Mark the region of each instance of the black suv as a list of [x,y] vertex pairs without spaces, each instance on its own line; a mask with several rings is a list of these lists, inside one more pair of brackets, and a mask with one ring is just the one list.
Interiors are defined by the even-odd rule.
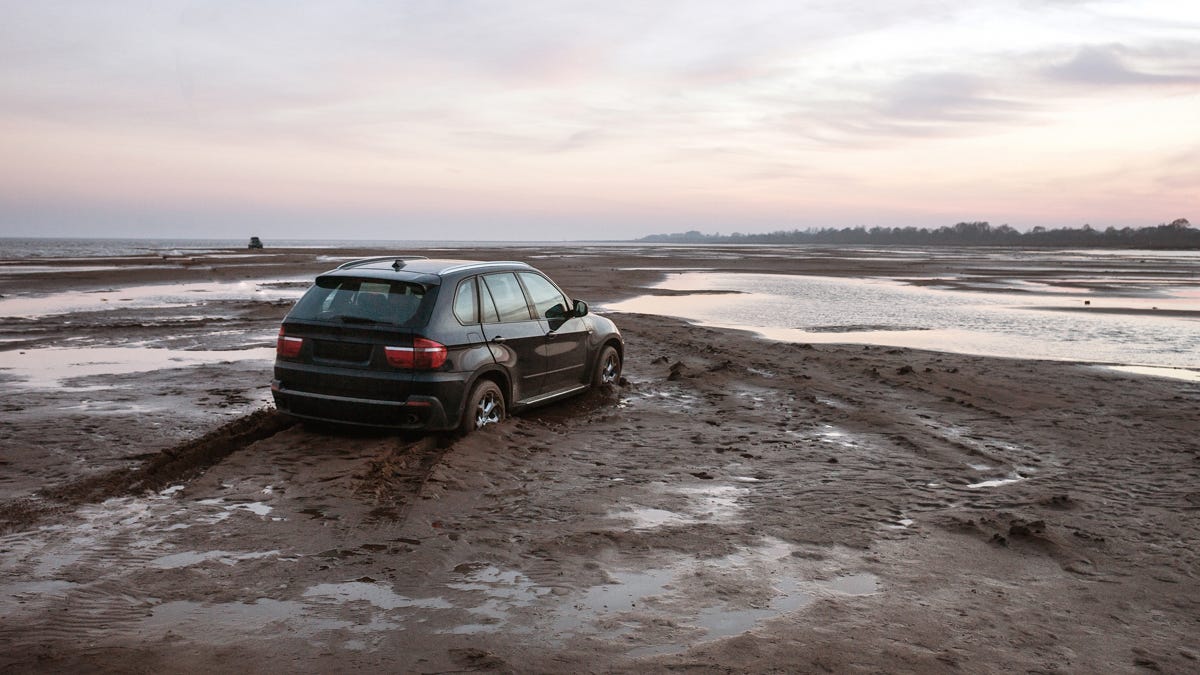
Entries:
[[321,275],[284,319],[279,333],[272,391],[278,410],[305,419],[384,427],[471,430],[503,420],[507,411],[554,400],[619,380],[624,344],[617,327],[607,318],[589,313],[585,302],[570,299],[541,272],[524,263],[433,260],[408,255],[351,261]]

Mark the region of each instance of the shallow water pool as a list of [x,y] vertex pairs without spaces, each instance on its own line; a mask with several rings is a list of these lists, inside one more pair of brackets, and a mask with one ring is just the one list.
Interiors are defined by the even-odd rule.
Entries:
[[[606,310],[675,316],[706,325],[754,331],[770,339],[795,342],[871,344],[993,356],[1078,361],[1096,363],[1188,369],[1200,368],[1200,288],[1162,285],[1137,295],[1089,293],[1085,302],[1076,291],[1033,293],[977,292],[913,285],[890,279],[854,279],[789,275],[684,272],[670,277],[655,288],[676,292],[697,291],[695,295],[646,295],[606,306]],[[713,295],[714,290],[735,291]]]

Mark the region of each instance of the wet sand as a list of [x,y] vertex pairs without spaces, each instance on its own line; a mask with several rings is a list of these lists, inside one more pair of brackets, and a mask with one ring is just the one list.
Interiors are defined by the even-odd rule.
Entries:
[[[1101,370],[1088,364],[988,358],[894,348],[777,343],[652,315],[612,314],[627,338],[624,386],[538,409],[467,438],[358,432],[292,424],[267,408],[270,360],[165,361],[160,368],[79,377],[47,367],[50,386],[34,388],[16,371],[0,371],[0,618],[0,667],[7,671],[248,671],[709,672],[1191,672],[1200,666],[1198,559],[1200,496],[1200,384]],[[934,276],[986,270],[988,263],[943,256],[903,267],[875,252],[851,262],[826,250],[784,257],[764,248],[607,249],[567,257],[562,249],[455,250],[452,257],[527,260],[548,272],[574,296],[599,304],[638,295],[669,267],[854,276]],[[290,300],[203,299],[197,306],[140,306],[3,320],[0,357],[38,356],[38,349],[131,347],[203,353],[265,348]],[[359,254],[295,250],[262,257],[241,255],[79,261],[77,271],[0,276],[0,301],[29,291],[113,294],[130,285],[308,278],[334,264],[317,256]],[[995,278],[1021,277],[1006,267]]]

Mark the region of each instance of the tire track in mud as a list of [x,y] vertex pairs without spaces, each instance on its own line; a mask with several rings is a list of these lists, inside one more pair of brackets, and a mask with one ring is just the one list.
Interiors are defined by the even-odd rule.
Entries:
[[241,450],[253,443],[274,436],[297,423],[272,409],[262,409],[232,421],[198,438],[164,449],[133,468],[113,470],[39,491],[37,499],[23,499],[0,504],[0,534],[29,528],[47,516],[89,503],[161,489],[172,483],[193,478],[231,454]]
[[456,438],[449,434],[427,434],[419,438],[402,444],[385,455],[370,460],[366,470],[360,478],[356,491],[358,495],[372,498],[377,505],[372,515],[376,517],[386,517],[401,525],[405,522],[409,513],[444,456],[455,447]]
[[102,501],[109,498],[162,489],[170,483],[191,478],[230,455],[257,441],[270,437],[294,425],[296,421],[270,409],[263,409],[228,423],[196,439],[165,449],[132,471],[116,471],[46,492],[46,496],[74,504]]
[[[28,551],[8,562],[7,569],[29,580],[5,586],[6,597],[0,596],[0,612],[15,620],[0,626],[0,645],[16,649],[38,649],[43,644],[94,640],[115,632],[136,631],[165,605],[161,586],[154,592],[143,583],[173,566],[154,565],[157,559],[209,548],[201,538],[185,545],[155,538],[179,525],[177,503],[167,494],[138,496],[171,485],[214,466],[236,452],[265,441],[231,463],[235,468],[275,460],[271,453],[312,443],[333,447],[335,453],[362,443],[362,435],[346,429],[331,436],[297,428],[292,421],[270,411],[259,411],[189,443],[182,444],[153,457],[123,477],[106,476],[107,480],[89,483],[70,491],[62,487],[61,510],[75,499],[78,534],[68,542],[28,541]],[[431,434],[415,438],[384,435],[377,440],[390,448],[361,457],[356,470],[342,474],[343,485],[353,495],[376,506],[364,521],[386,519],[393,525],[403,523],[444,456],[457,446],[455,436]],[[23,539],[26,534],[14,533],[0,538],[0,549]],[[182,505],[205,503],[194,495]],[[225,480],[219,477],[193,484]],[[203,565],[202,554],[194,564]],[[93,505],[83,501],[107,501]]]

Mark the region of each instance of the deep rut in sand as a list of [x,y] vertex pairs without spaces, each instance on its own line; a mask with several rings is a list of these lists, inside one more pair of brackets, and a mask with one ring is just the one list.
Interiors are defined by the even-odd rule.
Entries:
[[269,409],[262,409],[228,423],[198,438],[164,449],[133,467],[114,470],[40,491],[37,499],[23,499],[0,505],[0,533],[15,531],[29,527],[45,515],[84,504],[160,489],[173,482],[192,478],[223,459],[255,442],[272,436],[294,425],[295,421]]
[[371,515],[403,522],[442,458],[454,447],[454,437],[447,434],[430,434],[400,444],[389,451],[370,460],[356,490],[358,495],[371,498],[377,506]]
[[326,451],[337,453],[367,450],[360,466],[353,468],[351,493],[373,504],[370,518],[402,521],[444,455],[454,447],[455,434],[399,435],[317,425],[302,425],[272,409],[261,409],[222,425],[202,436],[135,459],[135,464],[41,489],[35,496],[0,503],[0,534],[29,529],[48,516],[68,512],[83,505],[162,490],[173,484],[189,482],[234,454],[265,440],[264,454],[258,461],[290,463],[291,447],[312,458]]

